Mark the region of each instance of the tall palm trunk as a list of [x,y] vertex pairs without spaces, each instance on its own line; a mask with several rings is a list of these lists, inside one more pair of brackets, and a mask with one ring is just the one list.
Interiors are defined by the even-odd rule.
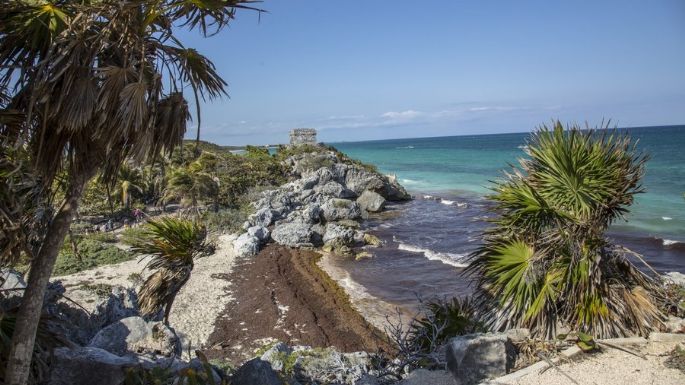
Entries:
[[66,193],[65,200],[48,227],[46,235],[37,255],[32,258],[26,290],[17,316],[16,327],[13,333],[5,379],[7,385],[24,385],[28,382],[36,333],[42,311],[44,295],[60,249],[68,232],[73,218],[76,212],[87,181],[94,175],[94,170],[76,175],[71,173],[69,187]]

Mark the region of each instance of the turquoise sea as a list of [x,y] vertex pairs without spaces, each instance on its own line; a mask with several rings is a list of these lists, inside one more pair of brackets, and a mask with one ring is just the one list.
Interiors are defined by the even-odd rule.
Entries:
[[[529,133],[507,134],[439,137],[336,143],[331,144],[353,158],[376,165],[382,173],[397,175],[398,180],[417,198],[409,203],[390,206],[390,214],[386,218],[369,221],[368,228],[387,240],[387,246],[374,252],[376,257],[363,263],[341,262],[352,278],[372,294],[396,304],[413,304],[418,296],[452,295],[468,291],[468,283],[458,273],[466,262],[464,258],[478,244],[479,234],[488,225],[483,221],[491,214],[488,210],[489,203],[484,197],[489,191],[489,186],[524,155],[523,150]],[[614,224],[608,233],[613,240],[644,255],[651,265],[663,272],[674,271],[685,272],[685,139],[685,126],[623,128],[637,143],[637,148],[650,156],[643,181],[645,193],[638,195],[627,218]],[[412,271],[409,279],[405,273]]]

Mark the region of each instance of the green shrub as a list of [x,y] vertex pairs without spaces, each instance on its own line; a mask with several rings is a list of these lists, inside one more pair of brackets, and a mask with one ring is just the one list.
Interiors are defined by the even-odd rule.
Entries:
[[132,259],[134,256],[132,253],[122,250],[112,244],[101,242],[91,239],[79,239],[77,246],[80,257],[74,255],[66,240],[65,245],[60,252],[54,268],[53,275],[64,275],[71,274],[99,266],[117,263]]
[[414,320],[410,325],[410,339],[413,344],[423,352],[428,353],[444,343],[450,338],[456,336],[479,332],[485,332],[486,330],[482,322],[478,319],[476,309],[472,301],[468,298],[461,299],[456,297],[448,301],[436,300],[428,301],[422,304],[422,309],[424,314],[422,318]]

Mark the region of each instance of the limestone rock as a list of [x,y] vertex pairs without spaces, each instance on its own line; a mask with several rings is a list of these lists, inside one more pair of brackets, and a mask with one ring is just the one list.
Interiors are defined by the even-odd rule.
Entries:
[[371,246],[376,247],[382,246],[383,242],[376,236],[371,234],[365,233],[363,235],[363,242],[367,245]]
[[256,226],[268,227],[274,220],[274,215],[273,211],[269,208],[260,208],[254,215],[250,216],[250,223]]
[[362,217],[362,212],[360,207],[356,202],[343,199],[334,198],[325,202],[321,208],[323,212],[323,216],[326,221],[353,220],[358,219]]
[[247,257],[251,256],[256,255],[259,250],[259,246],[261,242],[258,237],[254,236],[248,232],[242,234],[236,239],[233,242],[233,248],[237,256],[242,257]]
[[355,260],[359,261],[360,260],[371,258],[373,257],[373,254],[370,253],[365,251],[364,251],[357,253],[355,256]]
[[447,370],[437,370],[417,369],[413,371],[396,385],[429,385],[427,384],[436,385],[454,385],[458,384]]
[[126,377],[123,368],[133,366],[137,364],[137,360],[132,357],[120,357],[100,348],[92,347],[80,347],[76,349],[62,348],[55,348],[51,365],[52,369],[50,375],[49,385],[89,385],[93,384],[104,385],[121,385]]
[[256,237],[259,241],[262,244],[269,240],[269,230],[266,228],[262,226],[254,226],[247,229],[247,234]]
[[334,181],[331,181],[325,184],[317,186],[315,189],[316,192],[336,198],[341,198],[345,199],[358,197],[352,190],[347,188],[339,183]]
[[342,226],[338,224],[334,223],[330,223],[326,225],[323,241],[325,243],[336,240],[340,243],[344,245],[351,245],[354,241],[354,230],[348,227]]
[[160,322],[146,322],[142,317],[128,317],[106,327],[96,334],[88,346],[103,349],[111,353],[118,355],[123,355],[130,352],[135,353],[150,353],[168,356],[173,356],[180,355],[181,351],[181,346],[179,338],[172,329]]
[[382,211],[385,206],[386,200],[379,194],[369,190],[365,190],[357,199],[357,203],[361,206],[361,208],[369,212],[378,212]]
[[230,383],[233,385],[285,385],[285,384],[276,371],[275,372],[270,363],[257,358],[255,358],[247,362],[240,367],[231,378]]
[[263,361],[269,362],[274,370],[278,371],[282,371],[284,368],[284,359],[293,352],[293,349],[289,346],[282,342],[279,342],[275,344],[265,352],[264,352],[260,358]]
[[318,244],[316,234],[313,230],[311,225],[305,223],[295,222],[291,222],[289,223],[284,223],[277,226],[273,229],[271,236],[274,241],[282,245],[292,247],[306,246]]
[[477,384],[483,380],[504,375],[512,368],[514,361],[514,349],[506,334],[502,333],[489,333],[485,334],[474,334],[456,337],[449,340],[447,347],[447,367],[459,385],[466,385]]
[[667,321],[664,324],[666,328],[669,333],[685,333],[685,319],[673,316],[669,316]]

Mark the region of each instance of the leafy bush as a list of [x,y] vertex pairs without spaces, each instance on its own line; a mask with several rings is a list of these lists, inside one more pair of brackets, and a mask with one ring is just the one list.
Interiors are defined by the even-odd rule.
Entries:
[[641,192],[640,182],[647,157],[637,154],[629,137],[609,133],[598,133],[575,126],[564,128],[558,121],[551,130],[544,125],[532,136],[526,151],[528,158],[519,160],[520,166],[493,187],[494,194],[489,197],[496,205],[497,218],[493,220],[493,227],[484,234],[483,244],[471,257],[471,264],[466,270],[476,278],[478,304],[487,310],[487,325],[496,330],[526,326],[536,335],[554,337],[557,323],[563,323],[575,330],[603,338],[637,333],[643,335],[660,326],[663,316],[655,304],[661,290],[656,282],[631,264],[624,249],[611,244],[604,234],[612,222],[626,213],[636,194]]
[[59,253],[52,275],[64,275],[71,274],[102,265],[113,264],[129,260],[135,256],[132,253],[122,250],[114,245],[87,238],[79,240],[77,244],[80,257],[73,255],[72,251],[68,246],[69,241],[65,241],[65,245]]
[[473,333],[486,331],[482,323],[478,318],[475,306],[469,298],[461,299],[456,297],[452,299],[444,301],[440,300],[432,300],[422,304],[422,308],[424,315],[422,318],[416,319],[410,324],[410,333],[409,338],[419,349],[426,353],[430,352],[447,341],[451,337]]

